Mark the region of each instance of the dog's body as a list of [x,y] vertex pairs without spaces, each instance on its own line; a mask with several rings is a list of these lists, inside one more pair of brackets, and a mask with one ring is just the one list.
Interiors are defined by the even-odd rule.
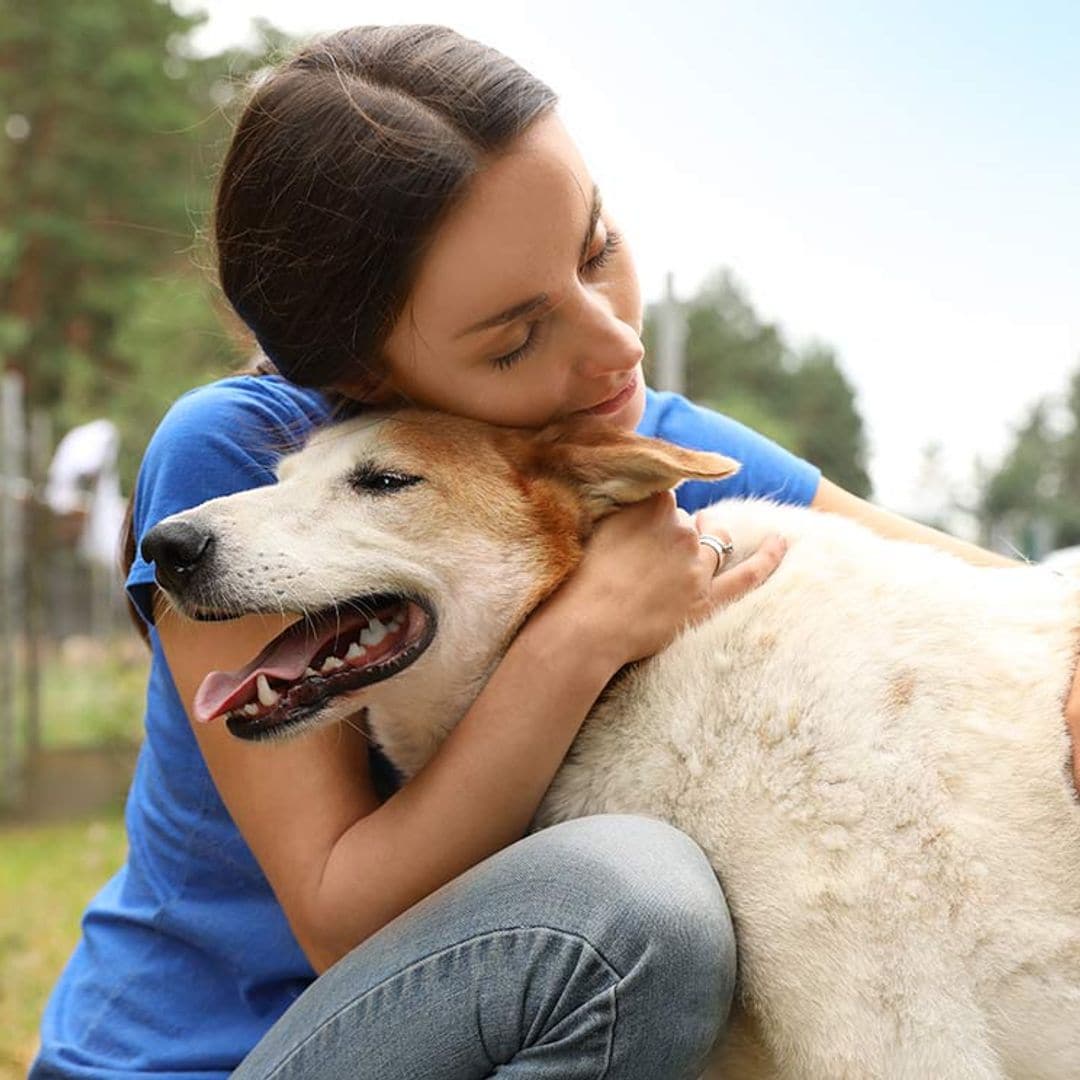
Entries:
[[[929,548],[880,539],[840,517],[765,503],[724,503],[723,519],[743,559],[771,532],[787,536],[790,552],[768,582],[682,636],[665,652],[620,674],[592,712],[536,816],[537,827],[589,813],[631,812],[657,816],[683,829],[703,847],[719,874],[735,920],[740,959],[739,1008],[716,1063],[717,1075],[740,1079],[1064,1080],[1080,1075],[1080,811],[1066,777],[1067,741],[1061,710],[1073,666],[1080,601],[1075,585],[1037,568],[979,569]],[[292,723],[334,720],[366,704],[375,738],[407,776],[419,769],[476,696],[528,612],[572,570],[591,522],[608,507],[691,476],[723,475],[715,457],[671,450],[664,464],[641,465],[646,440],[614,435],[571,445],[441,418],[414,423],[355,423],[327,433],[285,465],[280,485],[216,501],[170,521],[213,531],[214,561],[174,594],[190,611],[309,610],[364,595],[408,597],[379,659],[347,672],[326,702],[243,718],[238,705],[257,664],[204,701],[207,714],[228,711],[236,732],[256,738]],[[408,480],[378,495],[369,491],[371,475]],[[271,582],[249,573],[254,565],[273,566]]]
[[[791,538],[791,552],[771,580],[620,681],[594,711],[541,808],[540,824],[607,810],[660,816],[696,838],[718,870],[736,922],[743,1003],[717,1077],[928,1078],[1060,1078],[1080,1076],[1080,818],[1062,774],[1066,751],[1061,714],[1073,646],[1076,600],[1060,581],[1038,570],[982,571],[923,548],[882,541],[834,516],[757,504],[725,505],[723,521],[740,544],[753,546],[769,531]],[[750,1020],[766,1038],[773,1061],[754,1066],[759,1050]]]

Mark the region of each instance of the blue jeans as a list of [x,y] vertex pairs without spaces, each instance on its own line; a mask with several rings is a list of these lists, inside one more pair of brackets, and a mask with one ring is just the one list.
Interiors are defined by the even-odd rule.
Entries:
[[659,821],[633,816],[606,815],[569,821],[527,837],[468,871],[387,925],[320,977],[279,1020],[233,1074],[233,1080],[457,1080],[495,1076],[509,1080],[660,1080],[696,1077],[727,1016],[735,979],[735,948],[729,913],[713,871],[699,848],[681,832]]

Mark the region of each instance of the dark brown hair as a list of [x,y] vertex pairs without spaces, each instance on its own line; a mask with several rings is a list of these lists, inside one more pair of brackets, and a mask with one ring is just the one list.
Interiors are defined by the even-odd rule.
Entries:
[[[256,83],[238,121],[220,173],[215,201],[214,230],[219,278],[225,294],[270,361],[250,373],[274,370],[298,385],[330,390],[347,374],[351,383],[376,382],[382,371],[381,349],[408,297],[425,244],[486,159],[501,152],[534,121],[555,107],[556,96],[546,85],[499,52],[439,25],[353,27],[307,44]],[[125,577],[136,555],[130,506],[121,545]],[[145,638],[145,628],[136,614],[135,623]]]
[[405,304],[422,251],[444,213],[462,194],[485,158],[498,153],[555,104],[555,96],[547,86],[497,51],[437,25],[350,28],[304,47],[258,84],[240,118],[220,174],[214,225],[220,281],[227,297],[282,375],[301,385],[327,388],[345,376],[379,375],[381,346]]

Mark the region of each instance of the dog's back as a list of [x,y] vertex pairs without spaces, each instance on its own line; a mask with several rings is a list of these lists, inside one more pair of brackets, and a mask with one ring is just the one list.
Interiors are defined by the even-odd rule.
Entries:
[[758,503],[729,503],[723,519],[745,555],[770,531],[788,535],[792,547],[774,578],[617,682],[590,718],[540,812],[540,823],[601,811],[654,813],[684,829],[704,847],[720,875],[737,924],[743,1007],[718,1076],[842,1077],[1062,1078],[1080,1075],[1080,812],[1067,779],[1063,701],[1071,674],[1080,606],[1074,586],[1041,569],[982,570],[921,545],[884,541],[834,516]]

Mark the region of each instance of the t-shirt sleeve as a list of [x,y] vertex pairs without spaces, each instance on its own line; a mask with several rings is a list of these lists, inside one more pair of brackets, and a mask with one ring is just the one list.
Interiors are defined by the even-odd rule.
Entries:
[[731,418],[695,404],[676,394],[651,391],[647,393],[646,410],[638,430],[640,434],[663,439],[686,448],[721,453],[738,461],[742,468],[733,476],[717,481],[687,481],[676,492],[678,505],[691,513],[723,498],[756,497],[794,505],[809,505],[817,491],[821,476],[817,467],[799,458],[769,439]]
[[283,454],[297,447],[310,429],[314,418],[289,400],[288,395],[273,392],[271,388],[255,386],[256,377],[224,380],[195,390],[178,399],[161,422],[146,450],[136,483],[132,519],[137,554],[126,580],[126,592],[145,622],[152,623],[154,566],[143,559],[139,550],[145,534],[163,519],[213,498],[274,482],[276,464]]

